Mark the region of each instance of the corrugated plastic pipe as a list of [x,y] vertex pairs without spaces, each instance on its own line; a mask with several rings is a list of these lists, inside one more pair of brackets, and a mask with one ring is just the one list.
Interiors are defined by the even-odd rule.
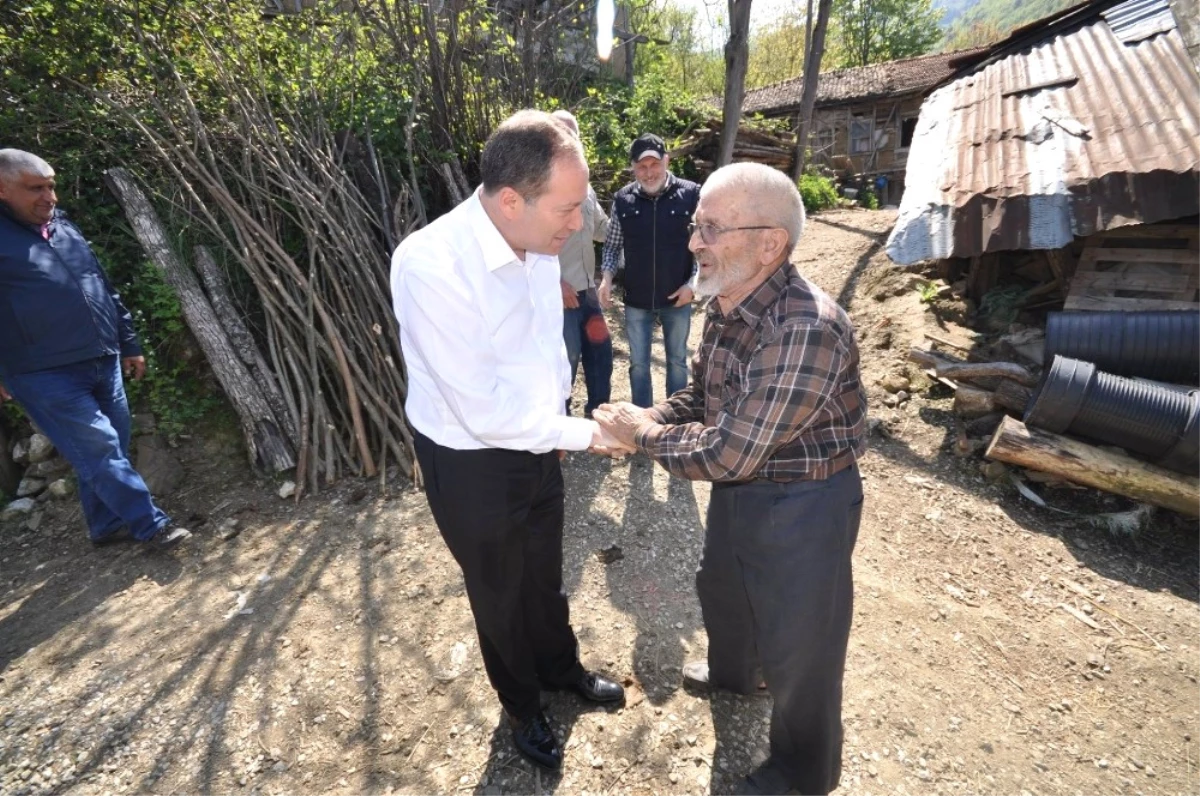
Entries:
[[1057,355],[1092,362],[1102,372],[1179,384],[1200,385],[1200,311],[1114,312],[1053,312],[1047,318],[1045,344],[1045,361],[1049,362]]
[[1092,363],[1056,355],[1024,414],[1026,424],[1058,433],[1066,432],[1124,448],[1162,466],[1194,475],[1200,467],[1200,390],[1183,391],[1145,381],[1102,372]]

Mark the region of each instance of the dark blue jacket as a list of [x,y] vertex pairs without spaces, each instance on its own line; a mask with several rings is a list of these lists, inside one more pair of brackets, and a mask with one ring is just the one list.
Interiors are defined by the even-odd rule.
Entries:
[[636,181],[620,189],[613,197],[613,221],[621,224],[625,270],[623,279],[626,305],[641,309],[656,309],[672,306],[675,302],[667,297],[691,280],[694,269],[694,257],[688,248],[689,238],[687,229],[698,204],[700,185],[671,175],[662,193],[654,197],[647,196]]
[[18,222],[0,202],[0,381],[7,374],[44,370],[106,355],[135,356],[142,354],[131,317],[113,289],[85,238],[61,211],[56,210],[50,226],[49,240],[43,239],[38,228]]

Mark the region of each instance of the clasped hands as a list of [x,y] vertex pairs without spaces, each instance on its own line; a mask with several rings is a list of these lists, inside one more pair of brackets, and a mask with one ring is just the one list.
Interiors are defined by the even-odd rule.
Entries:
[[647,425],[651,425],[656,422],[646,409],[627,402],[614,404],[602,404],[593,411],[593,418],[599,425],[599,430],[594,436],[589,452],[618,459],[636,451],[635,437],[638,430]]

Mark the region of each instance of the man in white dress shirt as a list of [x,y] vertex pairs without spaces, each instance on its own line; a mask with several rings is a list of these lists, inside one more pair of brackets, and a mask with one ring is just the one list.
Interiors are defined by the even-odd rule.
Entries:
[[559,451],[612,448],[612,441],[593,420],[564,416],[571,376],[562,336],[563,311],[557,254],[570,236],[582,228],[581,207],[587,196],[588,171],[579,141],[546,113],[522,110],[501,124],[488,139],[481,157],[482,185],[467,201],[404,240],[392,258],[391,287],[409,379],[406,411],[415,431],[415,446],[431,510],[445,542],[462,570],[486,670],[509,720],[517,749],[534,762],[556,770],[563,754],[540,706],[540,690],[570,689],[595,702],[618,702],[624,698],[621,685],[582,667],[562,585],[564,490]]

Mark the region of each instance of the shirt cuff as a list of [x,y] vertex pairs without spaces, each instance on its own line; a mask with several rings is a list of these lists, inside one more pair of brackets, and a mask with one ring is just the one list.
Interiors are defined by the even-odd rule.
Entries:
[[558,449],[571,451],[586,450],[591,447],[594,434],[599,431],[599,425],[595,421],[582,418],[559,416],[555,416],[554,421],[559,431],[559,438]]
[[649,453],[651,448],[657,445],[658,440],[666,430],[666,426],[656,423],[652,424],[648,423],[638,429],[635,433],[634,438],[634,442],[639,451],[645,453]]

